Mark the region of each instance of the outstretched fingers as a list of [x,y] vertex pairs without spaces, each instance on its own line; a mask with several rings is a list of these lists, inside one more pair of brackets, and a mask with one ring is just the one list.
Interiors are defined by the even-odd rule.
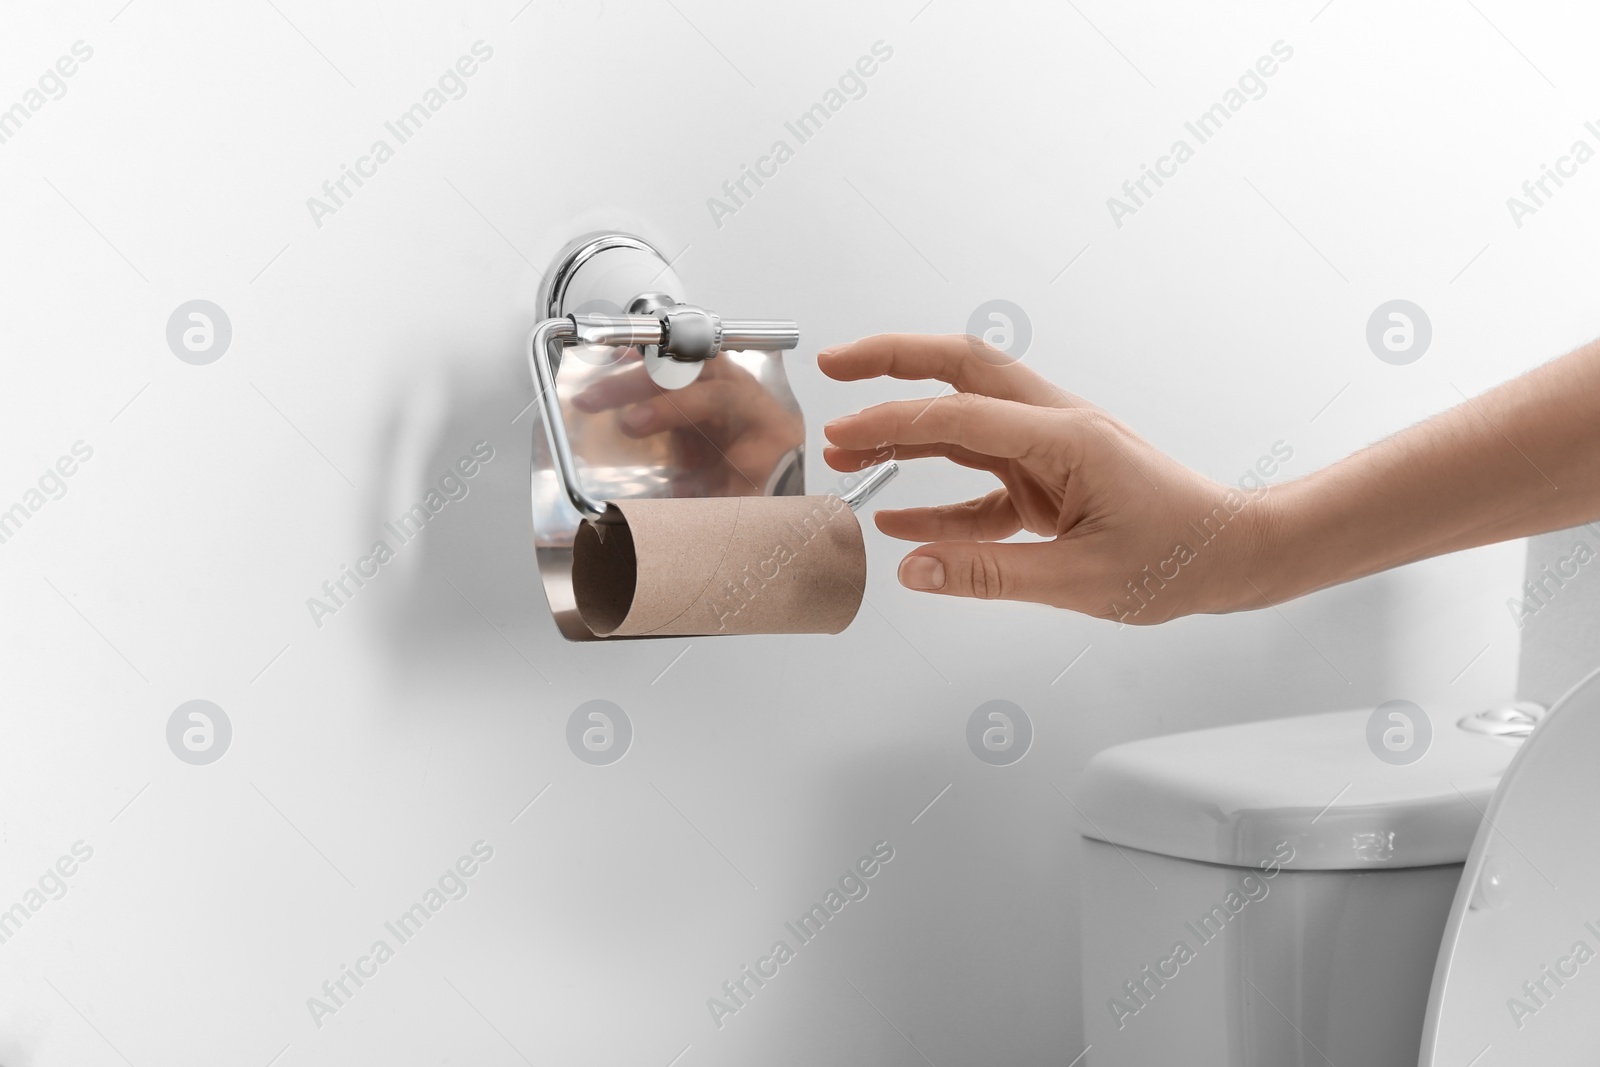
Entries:
[[892,447],[887,445],[871,449],[844,449],[829,445],[823,449],[823,460],[833,469],[846,472],[858,471],[891,460],[908,460],[926,458],[942,458],[971,469],[996,472],[1004,465],[1004,460],[948,445],[906,446]]
[[925,542],[953,539],[996,541],[1012,536],[1022,530],[1022,522],[1007,490],[1002,488],[976,499],[955,504],[901,509],[880,509],[874,516],[879,531],[898,539]]
[[896,401],[880,404],[830,422],[823,431],[833,445],[846,450],[873,450],[906,446],[949,445],[999,459],[1018,459],[1073,445],[1057,412],[1023,403],[970,394],[955,394],[927,400]]
[[819,352],[818,367],[835,380],[852,381],[884,376],[905,380],[936,380],[946,382],[961,391],[1044,406],[1061,407],[1082,403],[1007,354],[973,337],[961,335],[932,336],[908,334],[881,334]]

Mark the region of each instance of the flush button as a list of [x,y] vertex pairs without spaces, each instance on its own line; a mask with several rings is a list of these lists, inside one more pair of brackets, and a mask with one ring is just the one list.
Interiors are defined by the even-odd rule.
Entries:
[[1519,701],[1508,705],[1487,709],[1467,716],[1457,722],[1460,728],[1473,733],[1519,741],[1528,737],[1545,715],[1547,710],[1543,705],[1528,701]]
[[1364,862],[1375,863],[1386,863],[1394,857],[1394,841],[1395,835],[1393,831],[1376,831],[1352,834],[1351,846],[1357,858]]

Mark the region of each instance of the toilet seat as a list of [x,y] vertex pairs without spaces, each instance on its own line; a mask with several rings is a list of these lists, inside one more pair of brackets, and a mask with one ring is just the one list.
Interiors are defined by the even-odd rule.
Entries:
[[1444,932],[1425,1019],[1419,1067],[1496,1067],[1515,1064],[1555,1065],[1600,1062],[1600,674],[1597,670],[1561,698],[1516,755],[1489,803],[1467,859]]

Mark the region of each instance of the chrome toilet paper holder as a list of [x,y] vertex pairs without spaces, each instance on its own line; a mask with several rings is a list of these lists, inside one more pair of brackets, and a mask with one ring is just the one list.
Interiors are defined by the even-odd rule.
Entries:
[[[804,422],[779,355],[799,345],[799,325],[786,319],[727,319],[682,299],[682,286],[668,260],[646,241],[630,234],[600,231],[577,239],[561,250],[539,291],[541,318],[529,334],[527,350],[540,428],[534,429],[531,505],[535,547],[542,582],[559,630],[572,641],[597,640],[578,614],[572,587],[572,546],[581,522],[601,520],[609,500],[645,497],[804,495]],[[835,492],[853,509],[862,505],[898,473],[893,461],[841,478]],[[629,410],[648,414],[658,424],[631,434],[621,418]]]

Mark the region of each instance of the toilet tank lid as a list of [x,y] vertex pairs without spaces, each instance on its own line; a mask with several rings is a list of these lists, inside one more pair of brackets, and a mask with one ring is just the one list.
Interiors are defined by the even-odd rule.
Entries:
[[1198,861],[1243,866],[1275,862],[1292,869],[1353,870],[1463,863],[1495,787],[1516,750],[1515,742],[1461,729],[1457,721],[1483,706],[1424,707],[1433,734],[1422,758],[1398,766],[1379,758],[1367,742],[1370,708],[1253,722],[1156,737],[1111,747],[1092,757],[1075,791],[1082,835],[1116,845]]

